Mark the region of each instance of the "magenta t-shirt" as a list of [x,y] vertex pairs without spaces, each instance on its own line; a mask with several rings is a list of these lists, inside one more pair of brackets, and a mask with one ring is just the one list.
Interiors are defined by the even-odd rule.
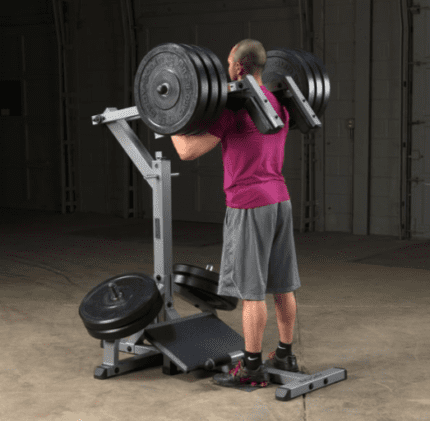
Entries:
[[259,132],[250,117],[249,113],[243,109],[235,112],[226,108],[218,121],[206,131],[221,139],[224,170],[224,189],[226,196],[226,207],[241,209],[250,209],[279,203],[290,199],[289,193],[282,172],[286,139],[289,127],[289,115],[287,109],[279,103],[275,96],[263,86],[260,87],[285,125],[285,127],[276,134],[265,135]]

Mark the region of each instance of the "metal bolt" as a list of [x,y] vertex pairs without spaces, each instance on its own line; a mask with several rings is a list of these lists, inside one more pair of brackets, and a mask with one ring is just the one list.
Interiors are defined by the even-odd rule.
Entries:
[[111,296],[110,297],[112,301],[116,301],[120,299],[122,297],[122,293],[121,292],[116,285],[117,284],[111,283],[109,283],[108,286],[109,287],[111,292]]

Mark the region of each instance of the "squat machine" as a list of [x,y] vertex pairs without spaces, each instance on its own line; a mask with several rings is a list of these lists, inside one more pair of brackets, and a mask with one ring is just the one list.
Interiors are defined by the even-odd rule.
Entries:
[[[146,303],[145,316],[147,321],[134,331],[136,315],[130,315],[132,298],[140,289],[133,286],[130,296],[125,291],[134,281],[121,290],[121,282],[115,283],[122,275],[107,281],[95,289],[99,294],[85,296],[80,308],[80,315],[90,334],[99,339],[104,350],[103,363],[95,369],[94,378],[105,379],[139,369],[161,366],[164,374],[170,375],[202,369],[226,372],[244,356],[245,343],[241,336],[218,318],[217,309],[231,310],[235,308],[238,300],[230,297],[215,297],[215,301],[205,297],[213,297],[217,282],[210,292],[198,293],[186,279],[203,278],[198,286],[204,289],[210,278],[214,281],[218,278],[211,266],[202,269],[190,267],[184,281],[183,265],[173,265],[172,234],[171,179],[180,175],[171,173],[171,163],[157,151],[155,161],[127,122],[141,118],[155,132],[155,139],[177,133],[187,134],[202,132],[206,126],[217,118],[225,107],[236,108],[243,107],[248,110],[257,128],[263,133],[274,133],[284,126],[252,76],[247,76],[244,80],[227,84],[218,58],[209,50],[199,47],[174,44],[163,44],[150,52],[143,60],[136,75],[135,88],[136,107],[120,110],[108,107],[103,114],[92,117],[93,125],[105,124],[115,137],[153,191],[154,286],[162,299]],[[317,116],[321,115],[327,105],[329,93],[328,77],[315,56],[311,60],[308,53],[299,56],[291,50],[268,52],[268,68],[263,75],[264,84],[288,107],[290,115],[290,129],[295,126],[303,132],[322,125]],[[276,391],[276,400],[286,401],[347,379],[347,370],[336,367],[312,374],[286,372],[276,368],[267,360],[271,381],[280,385]],[[184,74],[193,72],[176,72],[184,63],[199,71],[205,70],[210,90],[205,100],[197,97],[191,113],[182,106],[179,117],[174,122],[162,114],[181,102],[186,92],[192,97]],[[175,309],[173,297],[174,292],[203,312],[182,318]],[[108,331],[102,325],[107,321],[112,321],[112,310],[117,317],[119,308],[123,320]],[[134,355],[120,362],[119,351]],[[304,71],[298,75],[304,66],[305,56],[308,60],[307,70],[314,69],[314,73]],[[180,119],[182,128],[172,128]],[[218,84],[211,83],[209,76],[218,80]],[[90,326],[89,312],[95,315]],[[188,120],[183,124],[185,112],[189,114]],[[317,61],[321,69],[317,78]],[[198,83],[204,83],[201,72]],[[222,305],[214,305],[218,298]],[[200,108],[200,117],[196,120]]]

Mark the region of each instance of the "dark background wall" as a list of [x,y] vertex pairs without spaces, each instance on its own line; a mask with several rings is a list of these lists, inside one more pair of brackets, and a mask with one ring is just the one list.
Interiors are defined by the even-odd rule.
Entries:
[[[66,1],[19,0],[1,9],[0,128],[0,206],[63,212],[94,212],[129,217],[152,217],[152,193],[107,128],[91,126],[91,116],[102,112],[108,107],[133,107],[133,77],[139,62],[150,49],[163,42],[178,42],[200,45],[211,49],[224,63],[233,44],[248,37],[260,40],[268,50],[277,46],[308,49],[325,62],[331,80],[332,92],[330,102],[322,121],[324,126],[307,140],[297,131],[289,133],[285,152],[284,175],[292,198],[295,227],[304,230],[332,231],[418,237],[430,237],[430,186],[429,117],[427,73],[429,56],[428,35],[428,10],[408,14],[408,2],[399,0],[370,1],[338,0],[290,1],[283,0],[203,1]],[[172,172],[181,172],[181,177],[173,180],[172,200],[173,219],[221,223],[225,212],[225,198],[222,188],[223,173],[220,147],[195,162],[181,162],[169,140],[156,141],[141,121],[131,124],[151,154],[160,151],[172,161]],[[408,61],[421,61],[422,65],[404,66]],[[308,176],[308,159],[312,164],[311,181]],[[352,118],[355,126],[350,130],[347,125]],[[407,29],[414,26],[414,37]],[[308,193],[311,183],[315,192]]]

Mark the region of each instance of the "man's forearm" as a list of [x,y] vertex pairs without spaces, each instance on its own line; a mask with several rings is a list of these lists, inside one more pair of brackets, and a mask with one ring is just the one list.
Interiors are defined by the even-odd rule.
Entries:
[[172,135],[171,138],[174,146],[179,156],[182,160],[186,160],[190,155],[191,150],[192,152],[192,147],[195,143],[195,138],[194,140],[192,136],[180,135]]
[[176,135],[172,136],[172,141],[179,155],[182,160],[190,160],[195,159],[207,153],[216,147],[220,140],[219,138],[208,133],[196,136],[178,136]]

